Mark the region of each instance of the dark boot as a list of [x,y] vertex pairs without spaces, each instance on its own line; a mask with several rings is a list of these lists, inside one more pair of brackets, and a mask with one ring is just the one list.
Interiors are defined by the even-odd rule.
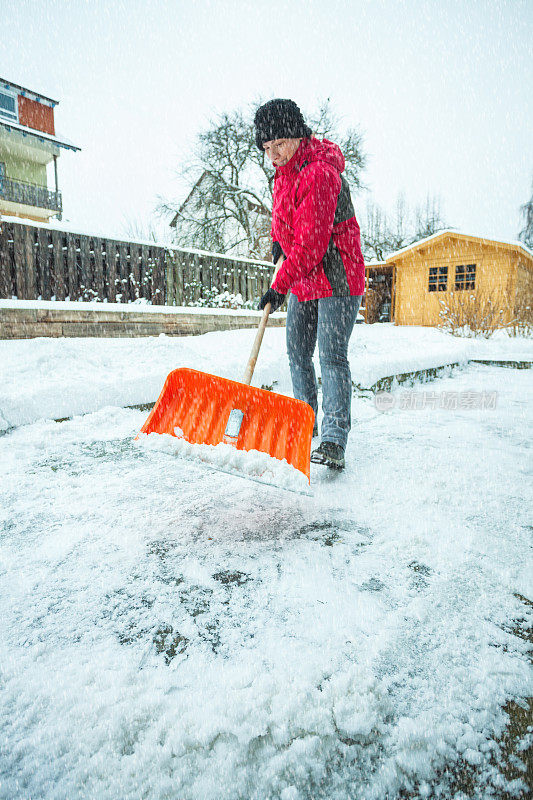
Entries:
[[311,454],[310,458],[311,462],[324,465],[337,470],[342,470],[345,466],[344,449],[338,444],[330,442],[324,441]]

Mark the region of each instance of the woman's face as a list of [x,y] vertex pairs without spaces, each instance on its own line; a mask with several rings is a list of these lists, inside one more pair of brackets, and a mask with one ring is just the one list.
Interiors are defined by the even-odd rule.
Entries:
[[284,138],[265,142],[263,146],[265,152],[274,167],[281,167],[288,163],[294,155],[300,144],[302,138]]

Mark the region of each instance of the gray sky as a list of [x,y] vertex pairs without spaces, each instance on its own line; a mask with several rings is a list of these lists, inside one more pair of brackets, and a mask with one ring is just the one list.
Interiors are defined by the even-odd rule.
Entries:
[[533,173],[533,0],[366,0],[265,0],[257,3],[246,0],[89,0],[4,0],[0,76],[57,99],[56,129],[83,148],[81,153],[64,152],[59,162],[59,178],[64,197],[65,219],[84,228],[119,236],[131,220],[148,223],[158,196],[183,200],[184,188],[175,178],[175,169],[187,159],[194,137],[217,112],[246,108],[255,98],[291,97],[306,111],[328,96],[345,125],[360,128],[370,160],[363,178],[370,190],[353,199],[361,222],[368,197],[391,211],[398,193],[403,191],[409,205],[423,202],[428,192],[440,196],[446,222],[466,232],[515,239],[520,227],[519,206],[529,198]]

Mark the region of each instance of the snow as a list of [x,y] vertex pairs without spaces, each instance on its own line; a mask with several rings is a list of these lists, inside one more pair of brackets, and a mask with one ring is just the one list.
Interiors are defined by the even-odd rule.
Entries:
[[[215,307],[183,306],[173,306],[150,304],[141,299],[130,303],[117,303],[90,301],[25,300],[11,299],[13,300],[0,299],[0,309],[17,309],[49,311],[70,311],[78,313],[85,311],[94,311],[102,313],[139,314],[137,313],[171,315],[175,314],[226,315],[240,317],[256,317],[259,323],[263,312],[251,309],[236,309]],[[286,318],[286,312],[275,312],[275,318]],[[226,293],[229,299],[230,294]]]
[[[170,337],[164,336],[129,339],[46,339],[0,341],[0,414],[10,426],[16,426],[44,418],[56,419],[96,410],[108,405],[124,406],[153,402],[158,398],[167,374],[178,366],[189,367],[233,379],[242,378],[255,333],[252,328],[186,337]],[[282,366],[283,374],[281,378],[287,393],[290,389],[290,379],[283,352],[284,329],[270,328],[262,349],[259,366],[254,377],[254,384],[271,383],[279,377],[278,367]]]
[[149,434],[140,434],[139,440],[142,445],[151,449],[157,449],[188,460],[198,461],[231,474],[243,475],[267,484],[284,487],[291,487],[291,490],[310,495],[307,476],[289,464],[286,459],[280,460],[256,450],[243,451],[223,442],[215,446],[189,443],[185,438],[182,429],[174,428],[174,435],[153,433]]
[[[126,406],[154,402],[158,397],[167,374],[177,367],[190,367],[231,379],[241,380],[255,334],[251,328],[186,337],[155,337],[120,339],[88,338],[43,338],[23,340],[0,340],[0,416],[3,429],[46,419],[58,419],[97,410],[106,405]],[[381,378],[456,363],[464,364],[471,358],[533,360],[533,340],[500,335],[488,341],[456,338],[433,328],[381,324],[371,326],[357,325],[350,344],[352,379],[359,387],[370,388]],[[268,327],[253,380],[254,385],[274,386],[274,390],[283,394],[291,394],[291,383],[285,348],[285,329]],[[194,313],[241,314],[260,316],[259,312],[237,312],[224,309],[194,309]],[[315,368],[320,376],[318,360]],[[88,307],[102,304],[86,303]],[[136,311],[147,307],[135,306]]]
[[[515,621],[532,615],[517,595],[533,598],[529,511],[531,463],[527,433],[533,422],[532,372],[466,363],[478,346],[495,358],[531,355],[531,342],[500,337],[492,341],[453,340],[439,331],[378,326],[356,326],[351,353],[354,376],[379,374],[453,357],[462,367],[412,392],[497,393],[497,403],[485,408],[402,408],[403,389],[393,390],[394,407],[381,414],[371,396],[354,393],[346,472],[338,474],[312,464],[310,498],[226,474],[174,454],[165,441],[155,448],[135,439],[147,413],[118,406],[154,399],[173,366],[190,366],[230,377],[240,374],[254,333],[249,330],[221,332],[183,339],[160,337],[143,340],[32,340],[0,342],[0,413],[15,429],[0,438],[0,753],[0,799],[94,797],[104,800],[183,798],[187,800],[334,800],[453,796],[449,772],[470,765],[474,772],[474,796],[488,800],[499,783],[497,740],[507,721],[502,705],[532,694],[533,682],[525,641],[511,633]],[[282,329],[267,330],[253,383],[276,383],[275,390],[290,392]],[[62,424],[50,418],[84,413]]]

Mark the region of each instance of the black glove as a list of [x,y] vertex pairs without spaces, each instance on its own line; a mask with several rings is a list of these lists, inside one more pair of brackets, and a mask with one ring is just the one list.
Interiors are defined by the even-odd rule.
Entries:
[[281,256],[284,255],[283,251],[279,243],[280,242],[274,241],[272,247],[272,259],[274,264],[277,264],[278,261]]
[[283,303],[285,300],[285,295],[278,292],[271,287],[263,296],[260,301],[258,308],[259,310],[263,310],[268,302],[271,304],[271,308],[270,313],[274,313]]

